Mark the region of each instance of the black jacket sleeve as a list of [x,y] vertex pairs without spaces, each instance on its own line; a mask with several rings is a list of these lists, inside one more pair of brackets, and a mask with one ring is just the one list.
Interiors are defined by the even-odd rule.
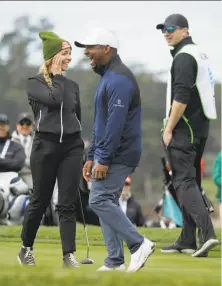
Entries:
[[18,172],[24,167],[25,161],[26,155],[25,157],[24,148],[19,143],[13,142],[14,146],[13,145],[14,153],[12,158],[7,158],[7,154],[5,159],[0,158],[0,172],[8,172],[12,171],[14,172]]
[[196,82],[197,70],[197,65],[196,61],[193,56],[189,55],[190,54],[180,53],[174,60],[172,73],[173,73],[174,82],[173,80],[173,88],[174,100],[175,100],[184,104],[188,104],[189,100],[190,100],[191,92],[194,87]]
[[55,75],[52,80],[52,88],[51,88],[45,84],[45,83],[40,80],[36,78],[29,78],[27,84],[27,91],[29,100],[32,101],[32,100],[50,107],[53,107],[60,106],[63,100],[64,93],[64,89],[65,77],[61,75]]
[[80,96],[79,91],[79,87],[77,84],[77,91],[78,89],[76,96],[77,103],[76,110],[76,115],[80,123],[81,123],[81,109]]

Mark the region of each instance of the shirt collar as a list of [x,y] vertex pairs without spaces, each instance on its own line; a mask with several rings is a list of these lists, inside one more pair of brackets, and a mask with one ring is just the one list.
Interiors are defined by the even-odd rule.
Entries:
[[192,38],[193,37],[189,36],[185,38],[178,43],[174,48],[175,49],[170,50],[172,56],[175,57],[175,56],[181,48],[188,44],[194,44],[192,40]]

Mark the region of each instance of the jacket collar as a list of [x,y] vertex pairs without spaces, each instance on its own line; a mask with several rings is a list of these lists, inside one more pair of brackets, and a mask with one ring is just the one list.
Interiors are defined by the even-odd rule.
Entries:
[[9,132],[8,135],[5,137],[0,137],[0,143],[3,143],[7,141],[5,140],[11,139],[11,136]]
[[192,40],[192,38],[193,37],[189,36],[185,38],[176,45],[173,50],[170,50],[172,56],[175,57],[175,56],[179,51],[180,49],[186,45],[190,44],[194,44]]
[[120,55],[116,55],[112,57],[106,65],[101,65],[95,70],[94,71],[102,76],[104,75],[106,71],[115,65],[122,62],[119,56]]

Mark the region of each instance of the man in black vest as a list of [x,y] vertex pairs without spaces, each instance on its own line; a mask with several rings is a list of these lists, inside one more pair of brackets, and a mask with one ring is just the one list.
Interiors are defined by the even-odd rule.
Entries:
[[[200,162],[209,132],[209,119],[205,116],[196,84],[198,65],[196,60],[191,54],[185,53],[176,54],[187,45],[194,45],[192,39],[189,35],[189,27],[187,19],[182,15],[178,14],[174,14],[167,17],[163,24],[159,24],[155,27],[161,30],[169,46],[173,47],[171,53],[174,59],[171,68],[168,86],[168,92],[166,110],[167,121],[164,122],[163,143],[172,171],[173,185],[178,195],[183,217],[183,227],[182,232],[176,243],[162,248],[162,252],[175,253],[175,252],[186,253],[192,253],[192,257],[197,257],[206,256],[209,250],[218,244],[211,219],[201,195],[200,189],[197,183],[196,172],[200,171]],[[200,245],[197,249],[196,240],[196,228],[199,228],[199,239]]]

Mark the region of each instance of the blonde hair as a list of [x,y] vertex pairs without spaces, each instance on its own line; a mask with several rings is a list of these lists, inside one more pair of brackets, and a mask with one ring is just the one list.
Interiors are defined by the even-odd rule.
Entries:
[[50,65],[51,67],[52,62],[52,58],[48,60],[40,67],[40,68],[39,72],[42,73],[45,80],[49,87],[52,87],[52,80],[50,76],[49,69]]

